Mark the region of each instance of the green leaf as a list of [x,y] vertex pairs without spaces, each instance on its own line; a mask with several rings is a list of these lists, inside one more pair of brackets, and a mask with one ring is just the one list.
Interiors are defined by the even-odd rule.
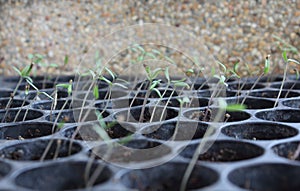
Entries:
[[187,83],[178,81],[174,83],[174,86],[177,87],[185,87],[189,88],[189,85]]
[[95,125],[94,123],[93,128],[98,135],[105,141],[108,141],[112,139],[108,136],[108,135],[106,131],[102,128],[100,128],[102,127],[96,124]]
[[67,55],[65,55],[64,61],[64,65],[67,65],[69,60],[69,56]]
[[232,112],[237,111],[241,111],[245,109],[246,109],[246,105],[242,104],[229,104],[228,106],[227,104],[226,110],[229,111],[234,111]]
[[138,44],[134,44],[133,46],[140,50],[142,53],[145,53],[145,49],[140,45]]
[[294,59],[289,59],[286,61],[291,62],[293,62],[299,65],[300,65],[300,62]]
[[113,79],[114,81],[116,76],[114,73],[115,72],[112,72],[109,68],[105,67],[105,70],[110,74]]
[[156,56],[153,54],[149,52],[147,52],[146,51],[145,56],[147,56],[153,59],[156,59]]
[[155,49],[150,50],[155,54],[160,55],[161,55],[161,52]]
[[97,85],[94,85],[93,92],[93,94],[96,100],[97,99],[99,98],[99,90]]
[[187,97],[183,97],[182,101],[185,103],[189,103],[190,101],[191,100]]
[[57,84],[56,87],[62,87],[67,89],[69,85],[70,84]]
[[168,82],[170,82],[169,69],[169,67],[166,67],[164,73],[166,78]]
[[225,65],[218,61],[217,62],[223,69],[224,73],[226,73],[227,69]]
[[28,54],[28,59],[31,59],[29,60],[33,59],[34,55],[32,54]]
[[174,60],[167,56],[163,57],[172,64],[175,65],[177,64],[175,63]]
[[118,86],[125,89],[127,89],[129,88],[124,85],[120,83],[115,83],[112,85],[117,86]]
[[129,142],[133,139],[133,135],[131,134],[129,135],[127,135],[127,136],[120,139],[118,141],[119,144],[123,144],[123,145]]
[[160,80],[156,80],[154,81],[153,81],[149,89],[152,90],[156,87],[157,87],[157,86],[160,82]]
[[152,73],[151,77],[150,75],[151,79],[155,79],[162,70],[162,68],[156,68]]
[[156,92],[159,97],[162,98],[162,96],[160,92],[157,88],[153,88],[152,90]]
[[72,84],[69,84],[68,88],[67,89],[68,95],[71,95],[72,91]]
[[282,56],[285,62],[288,62],[287,53],[286,51],[283,51]]
[[104,81],[110,85],[111,87],[113,85],[112,82],[103,76],[102,75],[99,79]]
[[53,63],[52,63],[48,66],[55,68],[59,67],[58,66],[57,64]]
[[234,64],[233,70],[235,74],[239,73],[237,72],[238,70],[239,62],[238,62]]
[[299,78],[299,71],[296,69],[294,69],[296,73],[296,80],[300,79]]
[[270,60],[268,55],[265,60],[264,74],[266,74],[264,75],[268,74],[270,67]]
[[22,74],[20,70],[14,66],[11,67],[18,73],[18,75],[22,77]]

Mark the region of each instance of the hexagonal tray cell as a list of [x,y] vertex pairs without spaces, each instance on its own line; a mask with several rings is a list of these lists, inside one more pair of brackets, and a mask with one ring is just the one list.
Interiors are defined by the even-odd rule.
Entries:
[[[184,108],[202,107],[208,106],[209,100],[205,98],[191,97],[189,98],[190,102],[189,103],[185,103],[181,106]],[[165,98],[157,100],[156,103],[157,101],[159,105],[164,106],[166,105],[170,107],[176,107],[180,108],[180,101],[179,103],[178,99],[183,99],[180,97],[176,97],[172,98]]]
[[281,157],[283,157],[292,160],[300,161],[300,157],[299,153],[300,149],[300,142],[298,141],[293,141],[291,142],[285,142],[277,144],[276,145],[272,147],[272,149],[274,152],[276,154]]
[[[283,89],[290,90],[299,90],[300,88],[300,83],[296,81],[294,82],[284,82]],[[283,83],[277,82],[279,83],[274,83],[269,86],[272,88],[280,89],[281,88],[281,84]]]
[[178,116],[178,111],[174,109],[166,107],[162,107],[158,106],[156,107],[150,106],[146,106],[144,107],[136,107],[130,108],[127,110],[121,111],[116,113],[114,117],[119,121],[129,122],[140,123],[147,123],[160,121],[172,119]]
[[[120,90],[112,90],[110,94],[109,91],[105,90],[99,90],[98,93],[99,96],[97,100],[104,100],[115,99],[127,96],[128,94],[128,92]],[[84,92],[80,93],[80,92],[74,96],[78,99],[85,99],[85,96],[87,100],[94,100],[95,98],[93,92]],[[87,98],[86,96],[87,94]]]
[[260,111],[255,114],[256,117],[264,120],[281,122],[294,123],[299,123],[300,121],[300,117],[299,119],[300,114],[300,110],[292,109],[274,109],[272,110]]
[[198,91],[197,94],[200,97],[211,98],[213,94],[213,97],[234,97],[239,96],[242,94],[239,92],[228,91],[224,92],[225,93],[218,91],[220,92],[213,93],[213,91],[206,90],[202,91]]
[[[167,140],[182,141],[187,140],[191,140],[203,138],[204,134],[205,134],[208,127],[208,124],[199,122],[181,121],[177,121],[179,122],[168,122],[161,124],[152,125],[145,128],[142,133],[145,136],[152,139]],[[176,136],[173,135],[176,131],[176,127],[178,128],[177,131]]]
[[279,92],[281,91],[277,90],[279,91],[275,90],[259,90],[261,91],[250,92],[249,96],[259,97],[270,98],[277,98],[280,92],[280,98],[287,98],[296,97],[300,96],[300,94],[296,92],[283,90],[283,91]]
[[30,109],[8,109],[10,110],[0,111],[0,123],[7,123],[16,122],[33,120],[39,118],[43,116],[43,114],[42,112]]
[[[114,109],[127,108],[131,107],[140,106],[144,104],[148,104],[151,101],[139,98],[134,98],[136,99],[130,98],[123,98],[121,99],[112,100],[106,101],[101,101],[96,103],[95,106],[96,108],[105,109]],[[145,103],[144,102],[145,100]]]
[[286,100],[282,101],[282,105],[293,108],[300,109],[300,99],[289,99],[291,100]]
[[263,83],[276,82],[281,82],[283,80],[283,76],[264,76],[260,78],[259,81],[259,82]]
[[[250,159],[261,156],[264,152],[264,149],[259,146],[245,142],[237,141],[216,140],[218,141],[210,141],[206,142],[206,145],[209,146],[208,150],[204,152],[205,153],[199,155],[198,160],[204,161],[217,162],[232,162]],[[185,158],[192,158],[195,153],[196,150],[199,145],[199,143],[193,143],[184,148],[184,150],[179,154]]]
[[[22,93],[21,92],[20,96],[22,99],[33,100],[52,100],[49,97],[42,93],[37,94],[39,93],[36,91],[29,91],[28,94]],[[67,92],[67,91],[62,90],[58,90],[57,93],[57,99],[66,98],[69,96]],[[55,90],[53,89],[49,89],[41,91],[46,93],[53,98],[55,97]]]
[[[54,122],[61,123],[61,122],[65,123],[69,123],[84,122],[94,121],[98,119],[94,109],[84,109],[81,111],[81,109],[76,109],[72,110],[63,110],[55,112],[46,116],[45,119],[49,121]],[[103,119],[109,116],[110,114],[106,111],[98,110],[101,114]],[[82,116],[80,118],[79,120],[79,116]],[[57,118],[58,116],[58,120]]]
[[[152,190],[150,191],[168,190],[179,191],[182,181],[183,177],[188,166],[188,164],[184,163],[173,162],[169,162],[162,165],[146,169],[131,170],[126,173],[121,177],[121,181],[126,187],[142,191],[147,191]],[[204,188],[210,186],[218,181],[219,177],[218,173],[212,169],[204,166],[199,165],[195,165],[186,186],[186,190],[199,189]]]
[[[102,140],[104,139],[97,133],[96,128],[100,128],[102,126],[98,123],[85,123],[87,124],[83,124],[75,126],[74,126],[64,129],[62,133],[65,137],[69,138],[73,138],[77,140],[93,141],[97,141]],[[106,127],[103,127],[105,130],[108,136],[112,139],[116,139],[129,136],[135,132],[135,128],[131,125],[126,123],[120,123],[113,121],[106,121],[105,124]]]
[[15,140],[19,140],[35,138],[49,135],[56,131],[57,130],[57,126],[50,123],[44,122],[27,122],[18,124],[12,125],[10,125],[4,126],[0,128],[0,139]]
[[229,173],[228,177],[229,181],[237,186],[248,190],[263,191],[272,191],[293,190],[300,190],[300,181],[296,178],[300,176],[300,166],[296,166],[287,164],[275,163],[262,163],[264,164],[259,164],[248,166],[243,167],[236,169]]
[[[2,98],[4,99],[0,99],[0,109],[6,109],[7,106],[8,110],[10,108],[19,108],[25,106],[29,104],[29,102],[25,100],[18,99]],[[9,107],[8,105],[9,102]]]
[[54,100],[52,101],[45,101],[37,103],[32,105],[32,107],[36,109],[47,110],[59,110],[63,109],[65,110],[69,109],[73,109],[85,107],[89,105],[89,103],[87,100],[84,104],[83,101],[84,100],[57,100],[56,102],[56,106],[54,109]]
[[261,122],[251,122],[247,123],[243,123],[231,125],[226,126],[222,128],[221,132],[226,135],[237,139],[259,140],[274,140],[283,139],[295,136],[298,134],[298,130],[292,127],[285,125],[277,123]]
[[228,90],[237,90],[235,91],[239,90],[237,91],[248,90],[261,89],[265,87],[263,84],[258,83],[254,84],[256,83],[243,82],[239,82],[241,83],[232,83],[228,85]]
[[[89,188],[89,187],[94,186],[100,185],[106,182],[111,178],[112,174],[111,170],[103,164],[97,163],[91,163],[80,161],[67,161],[65,162],[58,162],[45,165],[24,170],[15,178],[15,183],[19,186],[29,189],[51,191],[55,190],[58,191]],[[91,186],[87,186],[87,181],[94,177],[91,176],[95,175],[95,180]],[[87,180],[85,178],[85,174],[87,174]]]
[[[206,108],[204,109],[192,109],[185,112],[183,114],[186,118],[199,121],[208,122],[212,122],[218,119],[215,119],[215,118],[221,110],[217,108]],[[246,120],[250,118],[251,116],[250,114],[244,111],[227,111],[224,113],[224,117],[214,122],[233,122]]]
[[227,102],[227,104],[239,104],[243,103],[246,107],[246,109],[262,109],[273,108],[275,106],[275,102],[271,100],[260,98],[254,98],[246,97],[246,100],[245,97],[240,97],[238,98],[230,98],[226,100]]
[[[4,89],[0,89],[0,98],[7,98],[11,97],[11,96],[13,92],[13,90]],[[18,93],[15,94],[18,95]]]
[[131,138],[131,139],[125,141],[121,140],[117,142],[107,143],[94,147],[90,152],[90,157],[107,161],[120,164],[137,162],[141,163],[142,162],[147,162],[153,160],[159,159],[171,153],[171,148],[164,144],[155,141],[151,141],[143,139],[135,139]]
[[57,139],[42,139],[44,140],[38,139],[40,140],[26,141],[5,147],[0,150],[0,157],[2,158],[20,161],[26,161],[47,160],[51,160],[59,158],[67,157],[77,153],[81,151],[82,149],[81,145],[75,142],[67,141],[69,140]]
[[206,90],[210,88],[208,84],[206,83],[197,83],[197,82],[193,84],[189,84],[191,88],[193,88],[195,90]]

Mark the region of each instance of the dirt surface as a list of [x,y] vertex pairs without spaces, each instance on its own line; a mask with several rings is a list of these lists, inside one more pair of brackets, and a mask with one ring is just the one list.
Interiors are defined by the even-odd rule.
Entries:
[[[241,1],[237,0],[230,1],[180,0],[168,0],[164,1],[146,0],[139,1],[129,0],[101,0],[72,1],[20,0],[0,0],[0,74],[15,74],[10,66],[24,67],[29,61],[27,57],[28,53],[39,53],[46,56],[46,64],[55,63],[60,66],[59,70],[51,68],[46,72],[55,72],[72,73],[85,55],[90,56],[100,44],[93,47],[97,40],[118,28],[136,24],[151,23],[158,23],[170,25],[186,30],[204,41],[213,56],[231,68],[238,59],[242,64],[248,64],[251,71],[256,71],[259,64],[263,66],[265,57],[270,53],[272,62],[272,67],[277,73],[281,70],[275,65],[280,64],[282,69],[281,51],[276,42],[275,35],[296,47],[300,49],[300,1],[296,0],[282,1],[260,0]],[[111,68],[118,73],[128,66],[125,61],[111,63]],[[62,67],[65,55],[69,56],[69,66]],[[181,63],[180,57],[175,57],[179,67],[185,67]],[[289,56],[297,59],[300,55],[294,55],[290,53]]]

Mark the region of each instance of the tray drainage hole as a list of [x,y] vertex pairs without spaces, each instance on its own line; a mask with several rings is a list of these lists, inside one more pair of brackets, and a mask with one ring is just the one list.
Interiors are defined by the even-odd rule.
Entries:
[[[188,164],[184,163],[169,162],[171,163],[166,163],[162,165],[146,169],[132,170],[126,173],[121,177],[121,181],[126,187],[142,191],[146,191],[151,190],[155,191],[164,190],[168,190],[179,191],[180,186],[185,172],[187,168]],[[196,165],[193,169],[192,173],[186,187],[188,190],[193,189],[198,189],[202,188],[207,187],[215,183],[220,178],[217,172],[207,167]]]
[[155,141],[151,141],[143,139],[134,139],[124,143],[122,140],[119,142],[105,144],[98,146],[94,147],[93,149],[89,151],[89,157],[99,159],[115,163],[121,163],[119,164],[129,163],[136,162],[134,163],[140,162],[144,162],[156,159],[159,159],[171,153],[171,148],[165,145]]
[[242,104],[246,105],[246,109],[260,109],[273,108],[275,104],[275,102],[270,100],[265,99],[253,98],[247,98],[245,99],[242,97],[237,98],[239,99],[233,98],[227,100],[227,104],[239,104],[244,103]]
[[298,134],[298,130],[295,129],[289,126],[276,123],[266,123],[253,122],[249,123],[242,123],[233,125],[229,125],[225,127],[222,128],[221,132],[227,136],[232,137],[238,139],[259,140],[275,140],[287,138],[295,136]]
[[299,119],[300,114],[300,110],[284,109],[277,109],[275,110],[261,111],[256,113],[255,115],[256,117],[264,120],[281,122],[294,123],[299,123],[300,121],[300,117]]
[[[45,119],[48,121],[53,122],[55,122],[57,119],[57,123],[62,123],[60,122],[67,123],[75,123],[80,121],[81,122],[86,122],[93,121],[97,120],[97,116],[94,109],[85,109],[83,110],[79,109],[75,109],[73,110],[57,111],[57,112],[47,115]],[[106,111],[98,110],[101,114],[103,118],[105,118],[109,116],[110,114]],[[80,120],[79,118],[80,116]]]
[[289,98],[296,97],[300,96],[300,94],[296,92],[283,90],[281,92],[276,90],[259,90],[261,91],[252,92],[248,95],[256,97],[273,98],[277,98],[280,92],[280,98]]
[[[161,124],[153,125],[146,127],[142,132],[144,136],[152,139],[165,140],[172,140],[177,141],[192,140],[199,139],[203,138],[204,134],[205,134],[208,127],[208,124],[199,122],[177,121],[179,122],[169,122]],[[177,128],[177,133],[175,137],[174,133],[176,132],[176,128]]]
[[[192,109],[188,111],[184,112],[184,114],[183,114],[186,118],[198,121],[207,122],[213,122],[215,119],[216,121],[215,117],[221,110],[217,108],[206,108],[204,109]],[[249,119],[251,116],[250,114],[244,111],[236,111],[234,112],[230,111],[226,111],[222,117],[219,121],[226,122],[230,122],[241,121]]]
[[[261,156],[264,152],[264,149],[256,145],[244,142],[230,141],[217,141],[213,142],[208,142],[209,145],[211,145],[208,150],[204,153],[199,155],[198,160],[204,161],[217,162],[231,162],[245,160]],[[187,146],[187,147],[179,154],[185,158],[192,158],[199,144],[200,143],[195,143]]]
[[288,100],[282,101],[282,105],[293,108],[298,109],[300,109],[300,99],[290,99],[292,100]]
[[13,140],[17,140],[30,139],[50,135],[57,130],[57,126],[50,123],[42,122],[28,122],[24,123],[4,126],[0,128],[0,139]]
[[[92,186],[101,184],[107,181],[111,178],[112,174],[111,170],[106,166],[102,164],[96,163],[89,164],[85,162],[67,161],[67,162],[54,163],[39,167],[32,168],[28,170],[21,172],[15,179],[15,183],[19,186],[30,189],[39,190],[48,190],[46,191],[54,190],[58,191],[78,189],[82,189],[87,187],[87,186],[84,174],[89,170],[88,177],[88,181],[93,174],[97,175],[94,183]],[[86,168],[91,165],[89,169]]]
[[[44,160],[53,160],[59,158],[67,157],[71,155],[75,154],[81,151],[83,149],[82,148],[78,143],[74,142],[71,143],[70,141],[58,139],[54,139],[50,140],[38,140],[27,142],[23,142],[21,143],[8,146],[0,150],[0,157],[2,158],[20,161],[32,161],[41,160],[43,155],[45,154]],[[48,149],[49,148],[48,152],[45,152],[46,148]]]
[[80,126],[74,126],[66,129],[62,131],[63,136],[67,137],[68,138],[73,138],[77,140],[92,141],[99,141],[104,139],[97,133],[97,128],[104,128],[108,136],[112,139],[116,139],[125,137],[129,136],[135,132],[135,128],[132,125],[124,123],[120,123],[113,121],[106,121],[105,123],[106,127],[102,127],[99,123],[89,123],[83,124]]
[[283,157],[292,160],[300,161],[300,156],[299,152],[300,146],[300,142],[298,141],[295,141],[291,142],[287,142],[278,144],[272,147],[272,149],[274,152],[276,154],[281,157]]
[[125,122],[129,122],[140,123],[138,122],[146,123],[155,122],[172,119],[178,116],[178,111],[174,109],[157,106],[158,107],[151,107],[145,106],[147,107],[137,107],[131,108],[128,110],[121,111],[116,114],[115,117],[118,121]]
[[6,175],[10,173],[12,168],[11,165],[8,164],[8,163],[1,161],[0,162],[0,180],[6,176]]
[[41,112],[29,109],[8,109],[10,110],[0,111],[0,123],[9,123],[14,122],[27,121],[39,118],[43,116],[43,113]]
[[300,177],[300,166],[295,166],[287,164],[273,163],[266,163],[262,164],[254,165],[238,168],[229,173],[228,177],[229,181],[241,188],[248,189],[246,190],[265,191],[299,190],[300,188],[300,182],[296,177]]

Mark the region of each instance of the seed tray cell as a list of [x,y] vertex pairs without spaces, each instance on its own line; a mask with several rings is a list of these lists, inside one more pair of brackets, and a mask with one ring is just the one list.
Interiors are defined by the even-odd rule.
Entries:
[[[86,91],[91,83],[85,79],[79,82],[73,82],[74,91],[70,94],[63,88],[58,89],[56,102],[32,89],[25,93],[26,82],[22,81],[9,109],[5,108],[18,81],[18,77],[0,78],[2,86],[0,92],[0,114],[0,190],[30,191],[35,190],[95,190],[116,190],[120,191],[133,190],[150,191],[179,190],[186,170],[199,146],[207,149],[196,158],[195,165],[187,182],[185,190],[223,190],[227,191],[262,190],[300,190],[300,184],[298,180],[300,169],[299,157],[300,149],[300,85],[294,76],[289,76],[280,91],[282,76],[268,76],[260,78],[236,79],[232,78],[226,82],[228,87],[224,86],[224,91],[217,86],[217,96],[210,98],[219,79],[209,79],[199,78],[188,81],[191,88],[175,88],[164,79],[155,87],[159,91],[146,91],[150,86],[149,81],[130,82],[126,90],[120,87],[114,87],[111,91],[107,83],[98,80],[98,98],[94,101],[94,93]],[[59,83],[68,83],[70,79],[75,80],[75,76],[58,76],[50,77],[38,76],[33,78],[34,83],[38,88],[52,96],[55,94],[55,85]],[[246,104],[246,109],[241,111],[224,111],[218,121],[213,120],[221,110],[217,102],[220,97],[229,104],[242,103]],[[180,106],[180,102],[186,96],[192,100],[190,104],[184,103]],[[82,108],[82,103],[86,97],[86,104]],[[108,137],[99,136],[104,132]],[[54,103],[56,108],[51,110]],[[77,92],[76,87],[81,88]]]

